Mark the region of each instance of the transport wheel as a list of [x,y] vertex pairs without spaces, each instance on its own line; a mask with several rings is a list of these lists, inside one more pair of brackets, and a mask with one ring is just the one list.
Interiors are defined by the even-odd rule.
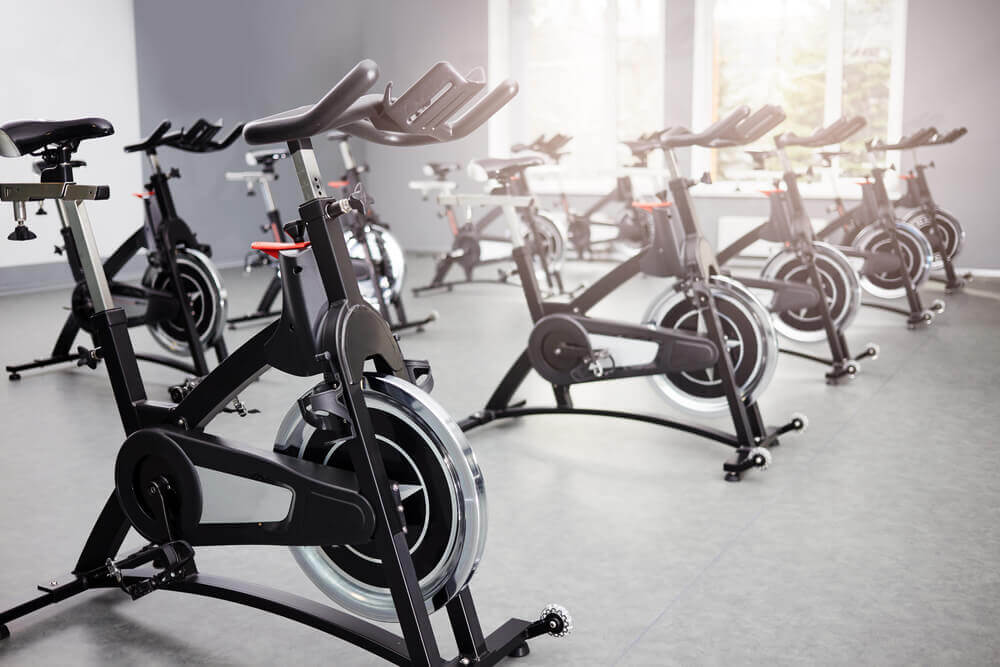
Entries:
[[[741,284],[727,277],[714,275],[711,287],[725,338],[726,351],[734,368],[736,382],[741,394],[754,402],[767,387],[774,372],[778,357],[777,337],[770,315],[760,301]],[[690,412],[702,415],[722,414],[728,412],[728,403],[716,367],[708,369],[651,376],[652,383],[670,402]],[[701,333],[707,333],[704,317],[684,293],[670,289],[653,302],[643,321],[655,326]]]
[[[380,280],[384,301],[389,304],[402,293],[405,276],[405,254],[397,239],[384,226],[376,224],[366,225],[366,235],[373,262],[377,267],[381,265],[386,274]],[[364,247],[352,233],[346,233],[345,238],[349,254],[354,259],[365,259]],[[374,301],[373,287],[369,284],[361,284],[362,294],[370,293]]]
[[[915,288],[921,285],[929,278],[933,256],[933,250],[927,238],[914,226],[897,220],[896,229],[903,256],[902,261]],[[862,274],[860,282],[863,289],[876,297],[888,299],[902,298],[906,294],[901,274],[896,272]],[[873,252],[883,252],[895,254],[889,233],[876,225],[870,225],[862,230],[851,244],[859,250]]]
[[[177,262],[182,288],[192,312],[195,328],[203,346],[209,347],[217,341],[223,333],[227,318],[227,294],[217,270],[205,254],[190,248],[177,249]],[[182,355],[188,353],[189,341],[184,326],[183,314],[179,312],[174,318],[151,323],[147,326],[155,341],[169,351]],[[169,271],[150,265],[142,279],[142,285],[149,288],[171,292],[173,288]]]
[[[471,448],[456,422],[425,392],[410,383],[391,377],[369,375],[364,397],[374,425],[389,479],[397,488],[411,556],[428,613],[438,609],[466,585],[479,563],[485,544],[487,525],[484,480]],[[375,621],[396,622],[395,607],[373,542],[365,544],[291,548],[294,558],[313,583],[325,594],[347,610]],[[288,411],[277,433],[275,452],[345,469],[352,469],[349,449],[353,443],[349,435],[316,430],[303,420],[297,403]]]
[[567,609],[561,605],[555,604],[548,604],[542,611],[540,615],[540,620],[547,626],[547,633],[551,636],[559,638],[564,637],[571,633],[573,629],[573,621],[571,616]]
[[[843,330],[852,322],[858,311],[861,299],[861,287],[856,273],[843,253],[826,243],[816,242],[814,246],[815,252],[815,262],[822,285],[822,292],[837,328]],[[826,339],[824,324],[817,307],[773,313],[774,326],[778,333],[792,340],[803,342],[817,342]],[[761,272],[763,278],[810,284],[808,265],[791,249],[784,249],[771,257]]]
[[[960,254],[965,242],[965,233],[964,229],[956,217],[952,214],[939,207],[935,207],[936,229],[941,236],[942,244],[946,257],[952,261]],[[903,220],[916,227],[926,235],[932,226],[930,218],[920,210],[911,211]],[[944,269],[944,261],[940,252],[935,251],[931,269],[938,270]]]

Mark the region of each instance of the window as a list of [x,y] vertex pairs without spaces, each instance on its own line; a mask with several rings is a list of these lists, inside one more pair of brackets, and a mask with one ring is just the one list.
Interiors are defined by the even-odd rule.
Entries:
[[[742,103],[754,108],[767,103],[780,104],[788,116],[780,130],[805,134],[844,115],[864,115],[869,125],[842,147],[842,151],[863,152],[863,140],[876,135],[893,139],[900,133],[902,68],[905,0],[699,0],[696,57],[702,61],[701,73],[695,72],[695,127],[701,127]],[[710,170],[714,180],[737,182],[763,180],[742,147],[716,151],[697,150],[693,157],[695,172]],[[867,157],[842,157],[838,164],[845,178],[864,174]],[[803,170],[817,161],[810,149],[789,149],[794,164]]]
[[611,167],[625,163],[629,152],[617,145],[620,140],[632,138],[663,126],[663,76],[665,11],[663,0],[492,0],[490,12],[491,69],[497,69],[520,82],[520,91],[501,130],[491,129],[490,152],[507,153],[510,143],[527,142],[542,134],[564,133],[574,137],[566,149],[571,153],[562,161],[564,175],[561,180],[568,189],[589,189],[595,192],[611,181]]

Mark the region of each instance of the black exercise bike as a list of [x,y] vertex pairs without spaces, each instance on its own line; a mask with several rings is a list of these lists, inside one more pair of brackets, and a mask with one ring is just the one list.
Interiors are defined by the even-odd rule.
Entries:
[[[566,251],[563,233],[550,214],[543,211],[533,211],[534,227],[521,226],[512,238],[510,230],[503,233],[489,231],[504,216],[501,207],[493,207],[478,219],[460,225],[454,205],[447,204],[442,208],[454,240],[451,249],[437,260],[431,282],[413,289],[415,295],[439,289],[452,290],[456,285],[478,283],[518,285],[512,278],[523,269],[518,266],[514,271],[498,268],[496,277],[491,279],[476,278],[476,268],[514,263],[512,248],[517,244],[526,244],[535,258],[532,264],[545,281],[549,290],[563,292],[560,269]],[[525,172],[532,167],[545,164],[543,156],[527,155],[511,158],[473,160],[469,166],[470,174],[477,180],[496,184],[490,190],[495,193],[510,191],[519,195],[531,195]],[[434,180],[410,182],[410,188],[421,191],[425,200],[433,194],[453,191],[455,183],[447,180],[447,174],[460,168],[457,163],[434,162],[425,164],[424,172]],[[463,279],[447,280],[452,268],[461,268]]]
[[[350,256],[364,262],[366,269],[364,275],[360,276],[362,293],[369,302],[380,311],[395,332],[413,328],[421,331],[423,326],[436,319],[436,312],[420,320],[408,320],[402,301],[402,288],[405,271],[405,257],[401,247],[371,209],[363,216],[350,214],[342,219]],[[271,191],[270,183],[280,177],[275,168],[276,163],[289,157],[288,151],[281,148],[249,152],[246,156],[247,165],[259,167],[255,171],[226,172],[226,180],[245,183],[248,196],[256,196],[256,190],[260,191],[266,210],[267,224],[261,226],[261,231],[270,234],[277,243],[289,240],[281,225],[281,217]],[[277,317],[281,312],[275,305],[281,290],[281,277],[276,263],[265,255],[250,253],[244,263],[245,272],[264,266],[274,266],[275,274],[265,289],[254,312],[228,319],[231,329],[238,324]],[[341,154],[348,171],[343,180],[328,182],[329,187],[341,189],[348,195],[361,183],[360,174],[368,168],[355,164],[344,133],[331,133],[328,138],[340,140]],[[376,283],[382,287],[380,291],[375,288]]]
[[857,272],[847,257],[861,258],[865,262],[860,272],[879,274],[900,269],[900,260],[892,253],[859,250],[850,246],[838,246],[817,240],[798,185],[799,176],[792,165],[786,150],[789,146],[820,148],[843,142],[866,125],[865,119],[858,117],[842,117],[827,127],[823,127],[804,137],[791,132],[775,135],[775,151],[749,151],[757,168],[764,169],[768,157],[780,157],[785,188],[765,191],[771,208],[768,219],[717,253],[719,264],[725,265],[754,243],[761,240],[778,244],[778,250],[770,256],[761,271],[763,278],[806,283],[820,290],[824,297],[812,308],[774,313],[775,330],[790,340],[807,343],[827,341],[831,357],[827,358],[785,348],[781,352],[830,366],[825,376],[828,383],[835,384],[855,376],[859,369],[858,362],[864,358],[876,359],[879,350],[877,345],[869,343],[860,355],[851,356],[844,331],[855,318],[861,304],[861,288]]
[[[640,205],[652,216],[653,243],[610,271],[569,302],[544,300],[530,270],[530,253],[524,245],[516,245],[514,255],[522,275],[523,292],[534,324],[526,347],[496,388],[484,408],[459,423],[466,431],[500,419],[540,414],[584,414],[637,420],[702,436],[734,448],[736,457],[723,465],[727,481],[738,481],[748,469],[766,467],[772,458],[768,448],[776,444],[780,435],[806,427],[805,418],[797,416],[778,428],[766,428],[756,400],[772,376],[778,352],[768,312],[743,285],[722,275],[696,221],[688,188],[696,183],[679,175],[673,148],[695,145],[714,147],[748,144],[779,123],[783,115],[768,106],[753,115],[743,106],[699,134],[677,127],[657,142],[667,150],[674,207],[663,201]],[[642,376],[651,378],[658,389],[675,404],[702,415],[729,413],[736,434],[632,411],[574,407],[570,392],[574,384]],[[674,286],[656,301],[641,325],[590,317],[586,313],[624,283],[639,274],[677,278]],[[442,204],[502,206],[512,231],[523,222],[531,226],[533,198],[508,192],[498,195],[442,195]],[[815,289],[799,284],[753,279],[752,286],[775,291],[776,309],[810,307],[820,298]],[[555,406],[527,406],[513,399],[532,369],[552,385]],[[628,348],[643,347],[641,354]]]
[[[112,126],[101,118],[59,122],[15,122],[0,126],[0,155],[16,158],[48,145],[64,157],[61,182],[0,184],[0,200],[14,202],[17,238],[27,238],[25,203],[49,198],[59,203],[78,249],[93,303],[94,357],[104,359],[127,438],[118,453],[114,474],[115,486],[70,574],[45,580],[39,596],[0,613],[0,638],[9,637],[8,622],[93,588],[119,588],[135,599],[161,589],[227,600],[303,623],[399,665],[494,664],[507,656],[528,654],[527,640],[543,634],[562,636],[570,630],[569,616],[559,606],[548,607],[538,621],[511,619],[487,637],[482,633],[468,583],[479,562],[486,534],[484,483],[470,447],[449,415],[426,392],[433,384],[427,363],[405,360],[385,320],[362,298],[338,218],[363,208],[363,192],[344,199],[327,198],[309,137],[334,129],[387,145],[422,145],[459,139],[474,131],[516,94],[516,84],[507,80],[454,121],[448,121],[486,85],[481,68],[464,77],[446,63],[438,63],[402,95],[365,94],[379,76],[374,61],[360,62],[318,102],[249,123],[243,135],[250,145],[286,142],[306,201],[299,208],[300,219],[283,226],[293,242],[255,244],[281,264],[284,309],[278,321],[270,323],[205,376],[176,404],[147,401],[122,308],[114,306],[83,202],[109,198],[108,187],[75,184],[68,162],[81,141],[112,134]],[[318,383],[293,403],[279,429],[273,452],[252,451],[203,430],[239,392],[271,367],[299,377],[317,377]],[[240,544],[287,545],[313,583],[352,614],[298,596],[197,571],[195,546]],[[444,662],[428,614],[445,606],[460,656]],[[241,488],[239,507],[204,499],[221,477]],[[150,544],[121,558],[117,554],[128,531],[134,528]],[[401,636],[361,618],[400,623]]]
[[[622,246],[633,251],[648,245],[651,239],[650,217],[631,205],[637,199],[630,174],[617,175],[615,186],[581,213],[572,209],[566,192],[559,193],[559,203],[566,218],[567,240],[576,252],[578,259],[595,259],[606,256]],[[515,153],[531,152],[545,155],[551,163],[557,165],[568,152],[562,150],[573,137],[557,133],[548,139],[543,134],[529,144],[514,144],[511,149]],[[642,134],[637,140],[621,142],[631,150],[633,162],[628,168],[635,169],[647,169],[649,154],[660,147],[650,141],[661,132]],[[610,217],[606,217],[603,212],[610,206],[615,206]]]
[[[918,289],[929,278],[934,254],[931,242],[915,225],[897,219],[885,182],[885,174],[892,166],[882,167],[873,165],[869,176],[859,183],[862,191],[862,202],[852,209],[838,211],[839,215],[815,234],[818,240],[830,240],[839,237],[839,244],[867,253],[889,253],[899,261],[894,267],[862,268],[860,282],[863,289],[873,296],[883,299],[907,299],[907,308],[901,308],[885,303],[863,301],[862,305],[906,316],[907,327],[911,329],[931,324],[935,315],[944,311],[945,305],[941,299],[934,299],[929,308],[924,308]],[[902,149],[919,144],[937,132],[932,128],[925,128],[891,145]],[[871,139],[864,144],[874,164],[876,153],[888,146]]]
[[[903,147],[912,151],[914,166],[907,174],[900,176],[906,184],[906,193],[894,203],[897,208],[912,209],[902,217],[903,222],[916,226],[928,239],[934,252],[931,268],[945,273],[943,278],[933,275],[929,279],[945,283],[945,293],[949,294],[962,289],[974,276],[968,272],[959,277],[954,266],[954,260],[961,252],[965,239],[965,231],[956,216],[937,205],[932,195],[926,173],[928,169],[935,166],[933,161],[923,165],[917,158],[917,148],[945,145],[956,141],[967,133],[967,128],[961,127],[943,134],[932,128],[934,132],[921,142],[910,142]],[[874,147],[878,150],[901,150],[900,145],[882,145]]]
[[[219,362],[227,356],[223,334],[226,318],[227,296],[218,272],[210,259],[211,247],[200,243],[191,228],[178,216],[168,181],[181,176],[175,167],[164,173],[156,151],[164,146],[198,154],[227,149],[241,134],[242,124],[220,142],[214,140],[221,127],[200,119],[187,130],[170,132],[171,122],[163,121],[149,137],[125,148],[125,152],[143,152],[149,161],[151,173],[145,192],[138,194],[145,206],[145,223],[118,247],[102,265],[117,303],[125,309],[129,326],[146,326],[157,343],[172,353],[190,357],[191,363],[162,355],[136,354],[138,359],[164,365],[198,376],[209,373],[204,349],[213,348]],[[94,308],[77,240],[73,237],[64,202],[57,201],[64,245],[55,251],[66,256],[76,285],[72,293],[70,311],[49,357],[6,367],[10,380],[20,380],[22,371],[70,362],[96,369],[98,362],[82,345],[74,352],[70,349],[81,329],[93,334],[90,323]],[[40,136],[34,143],[24,143],[29,154],[41,156],[41,183],[71,182],[73,170],[85,166],[85,162],[70,159],[78,146],[72,142],[49,142]],[[133,258],[146,252],[147,267],[139,285],[118,282],[113,279]],[[17,240],[27,229],[19,226],[9,238]]]

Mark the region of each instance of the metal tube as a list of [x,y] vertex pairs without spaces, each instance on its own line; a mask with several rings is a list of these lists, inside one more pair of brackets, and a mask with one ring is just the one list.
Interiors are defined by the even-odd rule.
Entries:
[[57,199],[56,203],[61,217],[71,229],[86,283],[95,313],[100,313],[114,307],[109,287],[87,212],[81,201]]
[[321,173],[310,139],[302,139],[289,142],[288,145],[304,199],[308,201],[326,196],[322,181]]

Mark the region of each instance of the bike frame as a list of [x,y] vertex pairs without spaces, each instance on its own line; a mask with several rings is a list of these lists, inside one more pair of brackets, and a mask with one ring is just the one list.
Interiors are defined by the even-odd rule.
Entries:
[[[159,586],[167,590],[225,600],[282,616],[340,638],[399,665],[444,665],[422,596],[391,487],[362,392],[365,359],[374,359],[379,371],[410,380],[399,349],[387,325],[362,299],[339,222],[327,213],[334,200],[326,198],[310,140],[296,140],[288,143],[306,201],[298,210],[306,228],[338,331],[337,347],[318,358],[304,376],[321,370],[328,381],[336,379],[343,386],[343,402],[357,437],[350,452],[361,495],[371,503],[376,519],[374,538],[396,606],[402,637],[363,620],[302,597],[244,582],[198,573],[196,568],[184,576]],[[176,405],[148,402],[121,308],[115,308],[82,200],[99,198],[100,188],[70,184],[0,186],[1,199],[25,202],[61,187],[57,198],[81,255],[81,267],[94,298],[94,336],[106,366],[126,434],[148,426],[171,425],[200,430],[241,390],[273,365],[286,366],[286,357],[296,351],[278,337],[280,322],[273,322],[224,360]],[[0,613],[0,625],[92,588],[116,588],[148,578],[149,572],[128,567],[145,553],[141,550],[111,566],[130,526],[116,495],[112,492],[89,536],[73,571],[40,587],[43,595]],[[448,616],[460,653],[479,664],[492,665],[514,652],[527,653],[526,640],[546,632],[545,626],[513,618],[487,637],[482,632],[468,586],[447,603]],[[230,465],[239,466],[238,455]]]
[[[144,201],[145,216],[143,225],[120,245],[102,265],[106,281],[113,280],[126,265],[143,250],[154,252],[167,271],[175,288],[174,293],[188,336],[188,349],[191,359],[191,365],[163,355],[135,354],[137,359],[173,368],[198,376],[205,376],[209,371],[205,351],[189,308],[183,307],[184,300],[175,250],[178,245],[205,251],[207,247],[199,244],[190,228],[178,215],[168,183],[169,175],[162,171],[155,149],[145,152],[152,170],[147,192],[139,195]],[[86,361],[82,353],[71,353],[71,347],[81,329],[81,323],[72,311],[67,317],[49,357],[5,367],[12,379],[19,379],[21,371],[77,361],[82,365]],[[67,260],[75,283],[85,280],[84,260],[79,251],[79,242],[73,232],[73,212],[67,203],[60,200],[57,206]],[[220,363],[228,354],[224,338],[220,336],[212,347]],[[156,212],[151,207],[150,198],[156,201]]]

